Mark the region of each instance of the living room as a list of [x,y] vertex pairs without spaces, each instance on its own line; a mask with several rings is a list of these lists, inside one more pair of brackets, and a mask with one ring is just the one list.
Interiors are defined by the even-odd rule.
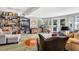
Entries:
[[[0,51],[77,51],[79,50],[78,45],[79,47],[78,43],[79,45],[78,41],[79,43],[78,38],[79,40],[78,36],[79,28],[79,8],[77,7],[0,7],[0,35]],[[74,37],[71,36],[75,35],[74,36]]]

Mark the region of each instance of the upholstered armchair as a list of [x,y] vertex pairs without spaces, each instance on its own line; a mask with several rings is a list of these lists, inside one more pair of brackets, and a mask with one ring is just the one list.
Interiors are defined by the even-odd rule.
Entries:
[[6,44],[6,40],[5,35],[1,34],[0,35],[0,44]]
[[79,51],[79,33],[75,33],[74,36],[74,38],[70,39],[72,38],[68,39],[68,42],[66,44],[65,49],[69,51]]

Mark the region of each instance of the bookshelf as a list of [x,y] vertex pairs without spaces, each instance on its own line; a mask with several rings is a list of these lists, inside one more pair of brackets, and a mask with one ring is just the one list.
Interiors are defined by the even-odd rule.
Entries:
[[15,34],[16,34],[17,31],[21,31],[16,29],[20,28],[20,22],[19,24],[20,18],[17,13],[9,12],[2,12],[2,14],[0,14],[0,27],[3,31],[4,33]]
[[20,17],[20,22],[21,34],[25,34],[23,33],[29,34],[30,32],[30,19],[25,17],[20,16],[22,17]]

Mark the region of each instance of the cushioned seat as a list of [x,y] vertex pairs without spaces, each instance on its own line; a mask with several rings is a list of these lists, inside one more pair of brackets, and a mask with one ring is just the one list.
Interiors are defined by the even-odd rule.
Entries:
[[0,35],[0,44],[6,44],[6,40],[5,35]]
[[[64,51],[65,50],[65,45],[68,39],[68,37],[64,36],[64,37],[60,37],[60,36],[54,36],[46,39],[41,34],[39,34],[39,37],[40,37],[40,46],[41,46],[41,48],[43,51]],[[44,40],[45,39],[45,40]],[[39,47],[38,48],[39,48]]]
[[66,44],[65,48],[67,49],[65,50],[74,51],[79,51],[79,33],[74,33],[74,38],[69,38],[67,43]]

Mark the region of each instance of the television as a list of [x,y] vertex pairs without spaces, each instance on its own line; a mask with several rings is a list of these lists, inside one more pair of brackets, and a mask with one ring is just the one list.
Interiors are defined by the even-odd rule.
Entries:
[[61,26],[61,30],[66,31],[70,29],[66,26],[62,27]]

